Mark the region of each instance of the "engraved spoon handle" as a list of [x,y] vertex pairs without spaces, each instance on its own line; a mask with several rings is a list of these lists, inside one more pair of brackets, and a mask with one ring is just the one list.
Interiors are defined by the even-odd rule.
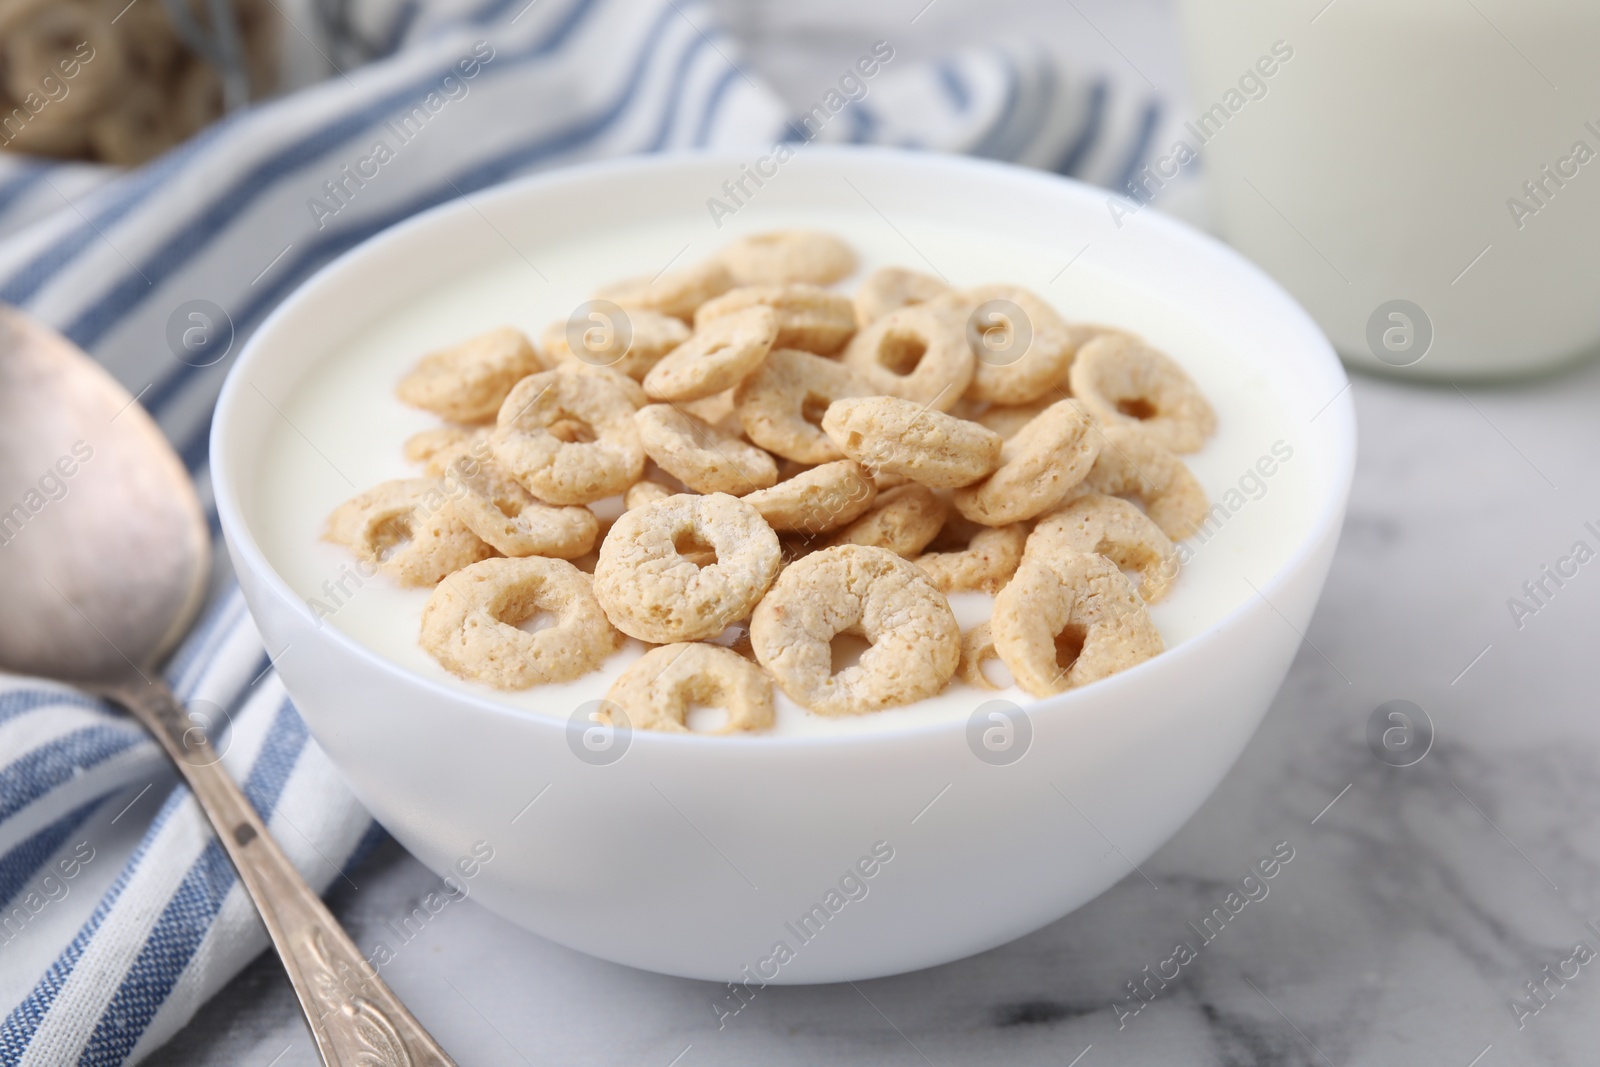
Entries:
[[324,1064],[335,1067],[454,1067],[454,1063],[382,980],[273,839],[256,811],[222,765],[204,730],[193,722],[167,686],[158,681],[109,689],[108,696],[127,709],[159,740],[198,800],[260,914],[286,970]]

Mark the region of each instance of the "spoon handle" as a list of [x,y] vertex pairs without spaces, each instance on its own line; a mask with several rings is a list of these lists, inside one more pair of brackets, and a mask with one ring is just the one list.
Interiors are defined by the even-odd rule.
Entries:
[[259,912],[285,968],[324,1063],[334,1067],[454,1067],[454,1063],[378,975],[269,834],[265,823],[224,768],[203,727],[192,720],[167,686],[159,681],[113,688],[107,694],[129,711],[154,735],[177,766],[210,822]]

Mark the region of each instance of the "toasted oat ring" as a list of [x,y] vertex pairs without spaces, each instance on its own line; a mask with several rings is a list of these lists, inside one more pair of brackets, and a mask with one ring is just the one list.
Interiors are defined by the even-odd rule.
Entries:
[[1092,492],[1041,519],[1027,539],[1025,552],[1029,559],[1074,553],[1097,553],[1110,559],[1121,568],[1139,570],[1138,592],[1146,603],[1155,603],[1166,595],[1179,567],[1176,547],[1151,518],[1125,499]]
[[696,492],[740,495],[771,486],[777,481],[777,465],[768,453],[667,404],[653,404],[640,409],[634,418],[644,450],[661,468]]
[[844,456],[819,427],[827,407],[840,398],[867,395],[868,385],[841,363],[799,350],[775,348],[758,369],[742,382],[734,392],[735,405],[746,435],[756,444],[776,454],[801,463],[817,464],[840,460]]
[[449,421],[468,424],[493,421],[507,395],[521,379],[543,368],[527,337],[512,327],[500,327],[451,347],[426,354],[398,384],[397,395],[404,403],[430,411]]
[[1000,468],[979,484],[956,490],[952,503],[963,516],[986,525],[1001,526],[1027,519],[1059,506],[1087,476],[1101,445],[1094,420],[1075,400],[1061,400],[1047,408],[1002,445]]
[[549,371],[525,377],[504,400],[492,442],[494,459],[538,498],[551,504],[584,504],[620,493],[639,478],[645,456],[635,427],[633,406],[619,386],[598,375]]
[[952,488],[969,485],[991,474],[999,464],[1003,438],[979,424],[929,409],[925,405],[889,396],[840,399],[829,406],[822,421],[823,430],[844,454],[870,470],[905,475],[908,479],[933,488]]
[[[444,668],[461,678],[508,690],[573,680],[598,667],[620,645],[620,635],[611,627],[591,590],[590,579],[568,561],[534,556],[514,559],[489,559],[454,573],[438,586],[423,609],[419,642]],[[519,629],[517,625],[542,610],[555,614],[556,624],[532,633]]]
[[579,506],[555,507],[540,501],[493,462],[464,452],[451,461],[443,478],[457,516],[471,531],[503,555],[514,557],[537,555],[568,559],[578,558],[591,550],[598,532],[598,520],[588,508]]
[[408,437],[402,446],[405,460],[421,467],[424,473],[430,477],[442,477],[450,462],[462,454],[469,454],[481,459],[489,459],[492,428],[484,426],[474,427],[444,426],[421,431]]
[[1089,329],[1070,326],[1049,303],[1029,290],[1011,285],[988,285],[962,291],[957,297],[967,310],[968,336],[977,357],[974,379],[966,394],[970,399],[1004,405],[1026,404],[1041,398],[1055,399],[1063,395],[1069,369],[1080,344],[1095,334]]
[[832,235],[814,230],[793,229],[750,235],[732,242],[721,251],[718,257],[729,270],[738,286],[793,283],[830,284],[850,274],[856,267],[856,256],[847,244]]
[[1040,698],[1094,682],[1159,654],[1164,646],[1143,602],[1115,563],[1098,554],[1064,554],[1042,559],[1026,559],[1010,582],[997,595],[990,625],[996,650],[1020,687]]
[[758,305],[770,307],[778,317],[778,331],[773,348],[794,348],[825,355],[837,353],[856,331],[855,311],[848,297],[812,285],[800,284],[746,286],[734,289],[700,307],[694,318],[696,330],[704,330],[714,319]]
[[770,307],[758,305],[713,319],[665,356],[643,378],[646,394],[655,399],[690,401],[708,397],[732,388],[760,365],[770,351],[778,333],[778,318]]
[[1135,498],[1165,535],[1175,541],[1191,536],[1207,515],[1207,499],[1203,488],[1181,459],[1134,426],[1106,426],[1096,435],[1102,442],[1098,455],[1079,491]]
[[454,571],[494,555],[494,551],[458,518],[447,490],[438,480],[429,478],[386,481],[350,499],[329,514],[323,538],[351,549],[360,559],[373,563],[404,587],[433,585]]
[[1108,426],[1135,426],[1172,452],[1187,453],[1199,450],[1216,428],[1216,414],[1196,383],[1178,364],[1153,347],[1130,335],[1106,332],[1083,346],[1074,361],[1069,376],[1072,392]]
[[638,308],[661,313],[686,321],[692,321],[701,306],[731,289],[734,284],[733,276],[719,259],[713,258],[685,267],[668,271],[654,278],[642,276],[623,280],[604,287],[595,294],[596,298],[608,299],[625,308]]
[[973,379],[976,359],[967,339],[965,316],[956,304],[937,301],[902,308],[883,316],[857,334],[845,350],[841,360],[861,377],[871,392],[901,397],[945,412],[957,404]]
[[609,328],[600,330],[598,322],[581,331],[583,352],[575,353],[570,344],[571,321],[563,320],[550,324],[540,338],[547,369],[555,369],[568,362],[615,371],[637,381],[642,379],[664,356],[689,338],[691,331],[682,319],[643,308],[622,309],[627,318],[627,347],[620,353],[613,350],[618,344],[617,334]]
[[[615,387],[635,410],[646,406],[650,401],[641,385],[632,378],[612,368],[592,365],[579,360],[568,360],[553,368],[556,373],[583,378],[603,380]],[[559,428],[551,427],[557,430],[559,437]]]
[[1009,581],[1021,561],[1028,535],[1024,526],[1019,523],[1000,527],[979,527],[963,550],[925,553],[912,560],[929,575],[942,592],[973,591],[995,594]]
[[1012,437],[1053,402],[1063,398],[1052,394],[1051,398],[1018,405],[992,405],[976,416],[975,421],[1008,439]]
[[772,682],[766,672],[736,652],[718,645],[698,643],[676,643],[653,648],[624,671],[611,686],[606,698],[624,708],[632,728],[689,734],[686,718],[692,705],[724,708],[728,714],[724,726],[705,732],[718,735],[761,730],[771,727],[774,717]]
[[978,624],[963,635],[958,673],[961,678],[971,684],[986,689],[995,690],[1002,689],[984,672],[983,667],[987,661],[999,658],[994,643],[989,622]]
[[939,278],[899,267],[885,267],[873,272],[862,284],[855,295],[854,302],[859,327],[864,328],[889,313],[904,307],[925,303],[953,291],[951,287]]
[[948,513],[948,505],[925,486],[912,483],[880,492],[871,509],[830,538],[830,545],[852,544],[883,548],[908,559],[915,557],[936,537]]
[[[954,673],[960,656],[960,631],[947,600],[921,570],[887,550],[858,545],[843,545],[815,552],[789,565],[756,609],[751,624],[752,644],[757,658],[787,695],[814,713],[830,716],[855,715],[920,700],[940,692]],[[861,653],[858,663],[834,674],[831,641],[842,632],[862,636],[872,645]]]
[[775,531],[797,531],[812,536],[827,532],[852,522],[870,508],[878,495],[877,487],[870,477],[852,460],[840,460],[804,471],[771,487],[747,495],[743,499],[757,509]]
[[657,481],[642,479],[627,490],[624,496],[624,509],[629,510],[646,506],[674,495],[678,495],[678,491]]
[[[699,496],[684,494],[622,513],[603,542],[595,572],[595,593],[614,626],[631,636],[656,644],[700,640],[717,635],[729,624],[747,616],[777,576],[781,555],[777,536],[752,506],[724,493]],[[707,547],[715,552],[715,562],[701,567],[684,555]]]

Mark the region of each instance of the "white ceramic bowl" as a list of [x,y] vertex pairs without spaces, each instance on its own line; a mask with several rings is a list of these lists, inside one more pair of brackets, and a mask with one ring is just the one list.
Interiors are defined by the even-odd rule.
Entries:
[[[481,840],[496,853],[471,884],[475,899],[536,933],[596,956],[659,972],[716,980],[761,978],[788,983],[868,978],[938,964],[995,946],[1059,918],[1129,874],[1196,811],[1242,750],[1283,679],[1320,593],[1341,526],[1355,455],[1353,409],[1339,361],[1309,318],[1275,283],[1223,245],[1151,211],[1114,224],[1103,191],[1040,173],[963,158],[875,150],[805,148],[740,216],[743,224],[788,207],[859,212],[866,197],[887,223],[929,216],[1060,248],[1062,264],[1082,252],[1083,266],[1144,291],[1226,342],[1269,386],[1296,429],[1296,460],[1314,495],[1283,566],[1251,583],[1260,590],[1197,636],[1118,676],[1025,708],[1031,743],[1020,760],[997,766],[975,757],[966,722],[939,722],[860,737],[720,738],[634,733],[623,758],[602,766],[576,757],[567,717],[535,714],[409,672],[318,620],[267,560],[252,529],[258,506],[250,494],[276,411],[260,397],[281,396],[341,337],[511,244],[537,262],[540,242],[593,224],[691,217],[716,242],[704,201],[747,160],[733,156],[650,157],[576,168],[517,182],[432,210],[366,242],[305,283],[258,330],[233,369],[216,412],[211,464],[221,522],[244,593],[269,649],[294,648],[278,669],[313,733],[378,820],[426,865],[446,873]],[[875,847],[893,859],[844,878]]]

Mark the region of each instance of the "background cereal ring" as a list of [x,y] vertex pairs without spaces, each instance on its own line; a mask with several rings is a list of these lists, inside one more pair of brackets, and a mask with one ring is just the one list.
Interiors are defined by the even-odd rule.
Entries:
[[1128,334],[1108,333],[1096,337],[1080,350],[1068,375],[1073,393],[1108,426],[1136,426],[1169,450],[1180,453],[1197,452],[1216,428],[1216,414],[1195,382],[1182,367],[1155,348]]
[[1043,697],[1097,681],[1159,654],[1165,648],[1144,604],[1115,563],[1097,554],[1071,554],[1024,562],[1011,581],[998,593],[990,626],[996,650],[1020,687],[1036,697]]
[[882,548],[909,559],[915,557],[936,537],[948,514],[948,504],[925,486],[911,483],[880,492],[871,509],[830,538],[829,545],[852,544]]
[[[751,641],[757,657],[787,695],[814,713],[831,716],[855,715],[917,701],[940,692],[954,673],[960,657],[960,631],[946,599],[920,569],[888,551],[859,545],[843,545],[815,552],[789,565],[757,608],[751,622]],[[854,634],[871,643],[854,665],[833,673],[831,643],[839,634]]]
[[608,299],[626,309],[637,308],[657,312],[690,322],[702,305],[728,291],[734,284],[733,277],[721,261],[713,258],[686,267],[667,271],[654,278],[643,276],[618,281],[602,288],[594,294],[596,299]]
[[494,550],[461,521],[444,486],[436,479],[409,479],[384,482],[348,500],[328,516],[323,539],[349,547],[359,558],[377,564],[380,570],[405,587],[433,585],[454,571],[494,555]]
[[815,230],[791,229],[751,235],[732,242],[721,251],[718,257],[731,273],[737,286],[797,283],[828,285],[852,273],[856,268],[856,256],[849,246],[833,235]]
[[[777,536],[752,506],[724,493],[699,496],[684,494],[623,513],[603,540],[595,573],[594,591],[612,624],[629,635],[654,644],[700,640],[714,636],[731,623],[747,617],[778,574],[780,551]],[[714,552],[714,562],[701,566],[687,556],[706,551]]]
[[[485,560],[455,573],[437,587],[422,611],[420,645],[448,671],[464,679],[508,690],[573,680],[598,667],[620,645],[620,635],[612,628],[591,591],[590,579],[568,561],[538,557]],[[542,610],[556,615],[556,624],[533,632],[524,631],[517,626]]]
[[772,682],[766,672],[736,652],[718,645],[699,643],[675,643],[651,649],[622,673],[611,686],[606,698],[623,707],[633,728],[688,734],[687,715],[692,706],[723,708],[728,715],[722,727],[704,732],[718,735],[761,730],[771,727],[774,717]]
[[930,552],[917,556],[913,561],[930,575],[941,592],[976,591],[995,594],[1009,581],[1019,565],[1029,536],[1023,523],[999,527],[985,527],[974,524],[965,547],[955,550]]
[[965,315],[957,305],[937,301],[903,308],[887,314],[862,330],[848,345],[841,360],[865,381],[869,392],[904,398],[944,412],[953,408],[973,380],[976,358],[967,340]]
[[738,386],[733,395],[741,425],[751,441],[773,453],[801,463],[818,464],[843,459],[843,455],[819,426],[829,405],[840,398],[868,395],[868,385],[841,363],[807,352],[791,349],[774,348],[759,368]]
[[1151,518],[1127,500],[1092,492],[1041,519],[1027,538],[1026,554],[1029,559],[1077,553],[1099,553],[1121,568],[1140,571],[1138,591],[1145,603],[1154,603],[1164,597],[1179,569],[1176,547]]
[[1146,513],[1170,539],[1181,540],[1193,534],[1207,515],[1207,499],[1203,488],[1181,459],[1137,428],[1130,426],[1106,426],[1097,434],[1103,445],[1080,489],[1115,496],[1131,496],[1141,503]]
[[755,508],[775,531],[795,531],[814,536],[848,524],[870,509],[878,494],[876,485],[857,464],[849,460],[839,460],[804,471],[771,487],[747,495],[742,498]]
[[586,506],[547,506],[491,461],[461,454],[450,463],[443,478],[457,516],[472,532],[503,555],[514,557],[536,555],[570,559],[584,555],[593,547],[598,531],[598,520]]
[[1073,330],[1049,303],[1025,288],[1009,285],[988,285],[962,291],[953,298],[966,312],[969,343],[973,343],[977,360],[973,380],[965,395],[974,400],[1006,405],[1026,404],[1044,397],[1055,398],[1057,387],[1065,382],[1080,341],[1092,335]]
[[830,405],[822,421],[822,429],[842,452],[869,470],[899,474],[931,488],[952,488],[971,484],[991,474],[999,464],[1003,439],[996,433],[976,423],[957,418],[905,399],[887,397],[845,398]]
[[955,491],[952,502],[963,516],[986,525],[1001,526],[1027,519],[1052,509],[1069,497],[1090,471],[1101,446],[1093,418],[1074,400],[1068,399],[1053,403],[1003,444],[1001,452],[1001,466],[987,480]]
[[794,348],[824,355],[837,353],[856,331],[855,311],[848,297],[812,285],[788,284],[751,286],[734,289],[702,306],[695,314],[696,330],[704,329],[714,319],[758,305],[770,307],[778,317],[778,332],[773,348]]
[[777,465],[768,453],[683,412],[669,404],[653,404],[640,409],[634,417],[645,453],[665,471],[697,492],[741,495],[771,486],[777,481]]
[[854,297],[858,326],[864,328],[885,315],[900,308],[925,303],[953,291],[949,285],[937,277],[898,267],[885,267],[875,271],[864,281]]
[[625,491],[642,473],[645,458],[634,421],[634,408],[621,388],[601,376],[551,371],[525,377],[508,395],[500,411],[497,429],[491,441],[495,460],[539,499],[555,504],[584,504]]
[[988,690],[997,690],[1003,687],[995,683],[983,670],[985,663],[999,657],[994,645],[989,623],[985,622],[976,625],[963,635],[958,673],[961,678],[971,684]]
[[572,324],[569,319],[551,323],[540,337],[543,362],[546,369],[557,369],[562,363],[577,362],[593,367],[603,367],[640,381],[664,356],[689,338],[691,330],[682,319],[643,308],[622,310],[627,317],[627,345],[621,352],[615,351],[621,341],[615,332],[596,323],[582,327],[578,332],[585,341],[583,352],[574,353],[570,343]]
[[778,334],[778,317],[770,307],[758,305],[712,319],[660,360],[642,380],[647,395],[656,399],[687,401],[705,398],[732,388],[758,367],[770,351]]
[[521,379],[542,369],[537,354],[524,334],[511,327],[499,327],[451,347],[426,354],[399,383],[396,391],[400,401],[432,412],[449,421],[468,424],[492,421],[509,393]]

